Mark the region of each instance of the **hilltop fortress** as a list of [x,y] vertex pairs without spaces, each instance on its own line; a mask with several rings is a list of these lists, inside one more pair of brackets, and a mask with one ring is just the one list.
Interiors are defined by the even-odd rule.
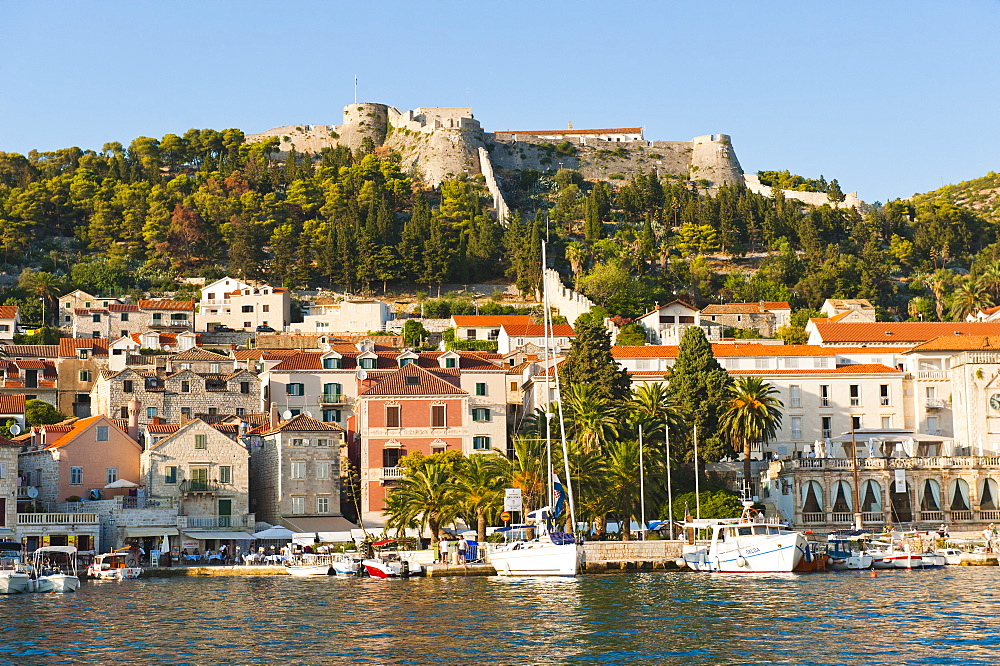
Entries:
[[[661,176],[697,182],[702,187],[712,188],[746,181],[728,134],[712,134],[696,137],[689,141],[648,141],[641,127],[629,127],[594,129],[573,129],[571,122],[565,130],[506,130],[486,132],[474,117],[471,108],[419,108],[403,112],[394,107],[378,103],[362,102],[345,106],[341,125],[289,125],[246,136],[246,141],[252,142],[278,137],[280,154],[285,155],[293,149],[300,153],[318,153],[325,147],[346,146],[355,151],[369,138],[374,146],[398,152],[402,157],[402,165],[428,186],[438,186],[442,181],[464,172],[483,175],[494,198],[499,217],[504,220],[507,210],[495,174],[507,170],[535,169],[541,171],[573,168],[590,180],[623,181],[635,173],[652,171]],[[812,193],[788,192],[786,196],[793,198]]]

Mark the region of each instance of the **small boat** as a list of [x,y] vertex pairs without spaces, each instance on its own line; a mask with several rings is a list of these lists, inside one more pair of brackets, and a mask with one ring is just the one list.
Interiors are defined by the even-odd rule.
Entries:
[[21,544],[13,542],[0,543],[0,594],[15,594],[29,591],[29,585],[31,581],[30,573],[30,567],[24,562],[20,550]]
[[808,542],[806,552],[800,561],[792,571],[796,573],[808,573],[822,571],[826,571],[828,567],[829,557],[828,553],[823,550],[821,544],[812,542]]
[[331,564],[333,575],[340,576],[360,576],[362,572],[366,570],[363,564],[363,558],[358,555],[342,555],[339,557],[335,557]]
[[548,531],[548,522],[553,516],[551,507],[546,506],[528,514],[527,518],[533,525],[536,536],[532,538],[526,538],[531,524],[516,526],[514,530],[522,530],[524,538],[516,539],[496,547],[489,552],[487,559],[494,567],[499,576],[575,576],[585,566],[585,555],[583,547],[572,534]]
[[77,565],[77,549],[72,546],[47,546],[36,549],[33,554],[33,565],[36,572],[35,592],[55,592],[59,593],[74,592],[80,588]]
[[[690,536],[690,542],[684,545],[678,563],[685,565],[695,571],[741,573],[792,573],[805,556],[809,547],[804,533],[786,529],[783,525],[766,522],[750,508],[750,502],[745,502],[741,518],[695,520],[684,524]],[[700,541],[693,540],[698,533],[706,534],[707,538]]]
[[320,576],[329,576],[332,572],[332,556],[323,554],[302,554],[294,556],[291,560],[285,562],[284,566],[288,574],[297,577]]
[[399,556],[386,554],[379,557],[364,559],[362,563],[369,576],[376,578],[406,578],[421,575],[424,571],[420,564],[412,560],[403,559]]
[[97,555],[92,563],[87,569],[87,574],[91,577],[99,579],[116,580],[137,579],[142,573],[142,568],[133,565],[131,552],[122,551],[101,554]]
[[859,549],[853,548],[849,540],[843,539],[829,538],[827,548],[829,559],[827,565],[830,570],[851,570],[870,569],[873,564],[873,557]]
[[946,565],[957,565],[961,564],[962,551],[956,548],[942,548],[934,551],[936,555],[943,557]]

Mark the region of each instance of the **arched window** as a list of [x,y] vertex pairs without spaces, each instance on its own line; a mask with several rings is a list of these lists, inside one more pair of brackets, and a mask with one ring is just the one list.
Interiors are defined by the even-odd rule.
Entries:
[[822,488],[817,481],[808,481],[803,485],[802,492],[802,511],[805,513],[818,513],[823,511],[823,506],[822,502],[823,494]]
[[940,484],[936,481],[932,479],[928,479],[924,481],[921,491],[920,507],[922,511],[941,511],[941,491]]
[[954,511],[970,511],[969,490],[968,483],[963,479],[956,479],[951,483],[950,502],[950,509]]
[[834,485],[832,495],[832,510],[836,513],[847,513],[852,512],[852,490],[850,484],[844,480],[838,480]]
[[877,482],[873,480],[867,480],[862,483],[861,490],[861,508],[863,512],[882,512],[882,507],[881,488]]
[[996,480],[989,478],[985,478],[982,482],[979,495],[980,499],[980,509],[985,510],[996,510],[998,507],[998,489]]

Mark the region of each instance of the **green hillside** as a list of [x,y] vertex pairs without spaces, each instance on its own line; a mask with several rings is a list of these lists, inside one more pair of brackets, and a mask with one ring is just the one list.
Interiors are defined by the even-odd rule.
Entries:
[[934,201],[943,201],[956,205],[964,206],[972,209],[982,217],[992,222],[1000,221],[1000,174],[991,171],[985,176],[955,184],[950,184],[935,190],[912,197],[912,201],[918,205],[922,203]]

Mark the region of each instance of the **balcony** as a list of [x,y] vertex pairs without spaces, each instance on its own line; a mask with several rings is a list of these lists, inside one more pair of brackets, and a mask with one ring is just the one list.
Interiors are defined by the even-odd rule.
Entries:
[[343,394],[322,394],[318,396],[318,403],[321,405],[342,405],[348,403],[348,398]]
[[175,509],[175,499],[171,497],[145,497],[117,496],[115,499],[115,508],[119,510],[126,509]]
[[191,325],[191,320],[185,319],[171,319],[167,320],[153,320],[150,324],[150,328],[154,329],[171,328],[189,328]]
[[179,491],[181,495],[196,494],[202,493],[207,494],[214,494],[224,489],[224,486],[216,482],[196,480],[184,480],[179,485]]
[[825,513],[821,512],[816,512],[812,513],[802,513],[803,522],[808,524],[825,523]]
[[921,370],[917,372],[917,379],[928,380],[946,380],[950,379],[950,371],[942,370]]
[[37,489],[33,486],[19,486],[17,489],[17,500],[30,500],[35,498],[29,495],[29,489],[34,489],[35,491],[34,496],[37,497],[38,493]]
[[404,470],[400,467],[383,467],[381,470],[381,479],[400,479],[404,478]]
[[940,399],[927,399],[925,402],[925,410],[936,410],[943,409],[947,407],[947,401]]
[[89,524],[94,525],[99,524],[98,514],[94,513],[17,513],[17,523],[19,526],[26,525],[36,525],[40,526],[55,525],[85,525]]
[[255,514],[240,514],[236,515],[192,515],[188,516],[182,515],[177,516],[177,525],[179,529],[213,529],[224,528],[253,529],[256,524]]

